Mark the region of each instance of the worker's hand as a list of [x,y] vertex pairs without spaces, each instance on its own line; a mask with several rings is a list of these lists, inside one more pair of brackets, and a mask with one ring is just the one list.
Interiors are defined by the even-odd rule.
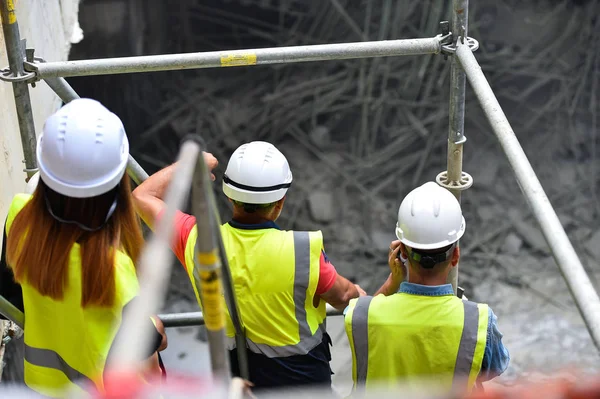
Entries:
[[359,294],[359,296],[366,296],[367,294],[358,284],[354,284]]
[[401,249],[401,242],[398,240],[396,240],[391,242],[389,250],[388,260],[388,264],[390,268],[393,277],[396,281],[400,281],[404,279],[404,273],[405,275],[404,266],[398,258],[398,255]]
[[[209,170],[210,171],[214,170],[218,165],[218,161],[211,153],[203,152],[203,154],[204,160]],[[211,177],[212,181],[215,181],[215,176],[211,172]]]
[[167,336],[165,330],[164,326],[162,322],[158,317],[154,316],[151,317],[154,321],[157,331],[161,334],[162,338],[158,351],[162,351],[167,348],[168,344]]

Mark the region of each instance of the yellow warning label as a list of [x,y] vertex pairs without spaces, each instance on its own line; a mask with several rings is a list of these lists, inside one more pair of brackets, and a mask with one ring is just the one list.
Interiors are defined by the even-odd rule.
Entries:
[[13,0],[7,0],[8,18],[8,24],[14,24],[17,20],[16,14],[15,12],[15,8]]
[[197,253],[197,258],[200,263],[206,265],[212,265],[216,263],[217,263],[218,258],[217,254],[217,250],[216,249],[214,250],[206,253],[200,252]]
[[257,61],[257,56],[253,53],[246,54],[230,54],[221,56],[221,66],[226,67],[235,66],[256,65]]
[[217,271],[200,271],[199,275],[201,282],[201,291],[203,308],[203,312],[206,328],[212,331],[217,331],[223,329],[225,326],[225,310],[223,300],[221,280],[220,279]]

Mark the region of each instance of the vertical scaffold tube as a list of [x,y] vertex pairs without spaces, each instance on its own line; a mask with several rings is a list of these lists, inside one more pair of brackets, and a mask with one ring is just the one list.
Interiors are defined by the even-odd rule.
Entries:
[[[37,169],[36,154],[36,138],[30,96],[27,82],[13,82],[12,85],[24,157],[25,167],[25,171],[28,177],[33,176]],[[16,13],[13,0],[0,0],[0,11],[7,55],[10,70],[13,76],[24,76],[24,50],[22,47]]]
[[[466,140],[464,132],[464,122],[466,79],[465,73],[456,58],[451,56],[450,77],[449,112],[449,128],[447,162],[447,179],[448,183],[461,181],[463,164],[463,145]],[[468,0],[453,0],[453,9],[451,30],[455,43],[460,34],[466,37],[468,29]],[[459,264],[452,268],[449,274],[447,282],[452,284],[454,292],[457,293],[458,279],[458,274]],[[460,202],[461,198],[461,191],[458,189],[449,189]]]
[[122,334],[118,335],[111,351],[114,355],[109,361],[110,369],[115,372],[128,372],[135,371],[146,357],[149,350],[153,332],[143,326],[147,325],[149,316],[157,314],[164,301],[169,285],[165,283],[169,279],[172,255],[171,248],[176,213],[186,202],[196,163],[198,157],[202,158],[199,146],[192,142],[185,142],[181,148],[176,169],[165,197],[165,212],[158,222],[154,233],[148,241],[141,254],[138,264],[138,270],[140,289],[138,300],[133,301],[125,313],[120,330]]
[[476,59],[469,47],[465,45],[458,45],[455,56],[461,64],[491,126],[498,139],[507,158],[514,172],[520,187],[529,204],[563,276],[595,344],[600,351],[600,300],[586,272],[563,227],[516,136]]
[[[192,187],[192,211],[196,218],[197,236],[194,253],[194,264],[193,277],[202,305],[203,314],[207,331],[212,371],[216,377],[227,381],[231,378],[230,373],[225,331],[225,308],[223,304],[223,288],[221,262],[216,234],[220,234],[211,204],[210,196],[213,195],[208,169],[201,153],[197,160]],[[202,146],[200,138],[193,137],[189,141],[196,141]]]
[[210,200],[213,211],[214,219],[213,229],[216,233],[222,268],[222,272],[225,300],[235,331],[235,336],[236,348],[240,377],[249,381],[248,357],[247,352],[245,328],[237,304],[233,281],[229,264],[220,229],[221,222],[217,205],[211,188],[207,187],[211,192],[206,194]]

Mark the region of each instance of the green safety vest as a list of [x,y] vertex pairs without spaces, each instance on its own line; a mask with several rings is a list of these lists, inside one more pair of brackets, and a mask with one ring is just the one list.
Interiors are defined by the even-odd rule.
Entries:
[[420,384],[424,379],[433,378],[440,389],[463,388],[466,382],[468,390],[473,386],[480,371],[486,344],[488,324],[488,305],[461,300],[454,295],[438,296],[426,296],[403,293],[397,293],[390,296],[379,295],[375,297],[367,296],[352,300],[345,318],[345,325],[353,356],[353,380],[357,389],[374,387],[389,388],[399,383]]
[[[27,385],[34,390],[46,396],[55,397],[64,397],[67,389],[81,394],[95,387],[102,389],[102,375],[110,348],[122,319],[122,308],[138,294],[139,286],[135,268],[131,258],[118,250],[115,257],[115,266],[116,298],[112,308],[91,307],[81,308],[81,260],[79,244],[74,244],[70,254],[70,262],[68,268],[68,281],[62,300],[55,300],[42,295],[25,281],[19,281],[22,291],[26,321],[24,333],[24,378]],[[6,232],[8,237],[14,219],[30,199],[31,195],[19,194],[12,200],[7,219]]]
[[[242,230],[225,224],[220,228],[231,271],[238,307],[246,330],[247,346],[252,352],[264,354],[268,357],[285,357],[295,355],[304,355],[321,343],[325,327],[325,302],[321,299],[318,307],[314,307],[313,302],[319,278],[320,260],[323,241],[321,232],[282,231],[275,229]],[[195,225],[186,243],[185,256],[185,265],[197,298],[200,304],[199,292],[194,274],[194,249],[197,238],[197,228]],[[234,329],[229,314],[226,309],[225,324],[229,350],[235,348]]]

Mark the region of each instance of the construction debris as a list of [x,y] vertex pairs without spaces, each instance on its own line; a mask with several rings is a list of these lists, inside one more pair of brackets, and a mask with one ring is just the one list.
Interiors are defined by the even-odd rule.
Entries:
[[[295,178],[279,223],[286,228],[321,229],[329,223],[334,236],[327,237],[329,254],[341,270],[360,274],[365,260],[357,259],[355,251],[361,246],[384,271],[387,257],[380,226],[391,226],[389,238],[393,238],[393,224],[401,198],[416,185],[432,179],[446,168],[446,140],[448,128],[448,63],[439,56],[395,57],[172,73],[167,80],[162,74],[136,76],[130,84],[120,84],[123,104],[111,106],[127,121],[133,155],[151,172],[173,161],[181,138],[190,132],[201,133],[210,149],[223,163],[240,143],[252,140],[272,141],[288,156]],[[598,188],[597,103],[600,42],[596,2],[548,2],[544,22],[537,24],[532,38],[533,19],[543,5],[525,2],[484,0],[470,5],[470,34],[481,42],[476,55],[483,68],[562,220],[589,224],[599,216]],[[450,16],[449,2],[425,1],[263,1],[253,0],[206,3],[188,0],[167,11],[174,30],[165,36],[180,39],[176,51],[214,50],[432,36],[438,33],[438,22]],[[475,185],[462,196],[468,227],[463,243],[464,255],[493,254],[497,251],[549,253],[544,239],[529,210],[484,116],[468,88],[464,157],[464,169],[474,177]],[[227,201],[222,200],[224,218],[228,217]],[[342,233],[352,219],[352,234]],[[207,34],[209,25],[218,29],[218,34]],[[116,102],[111,90],[107,104]],[[468,279],[469,270],[463,267],[464,277]]]
[[[103,101],[125,119],[133,154],[150,173],[174,161],[181,138],[192,131],[201,134],[222,165],[237,146],[252,139],[272,141],[288,158],[295,177],[278,224],[287,229],[312,230],[323,229],[328,256],[342,275],[353,276],[372,294],[388,275],[387,254],[400,202],[406,193],[446,169],[448,122],[449,62],[439,55],[417,57],[400,57],[178,72],[168,75],[138,75],[126,82],[117,76],[94,81],[94,92],[83,92]],[[600,2],[594,1],[545,0],[533,2],[482,0],[471,2],[469,35],[480,41],[480,48],[475,54],[572,241],[590,270],[598,270],[600,234],[597,228],[600,215],[598,123],[600,84]],[[438,31],[438,21],[450,18],[450,1],[230,0],[226,2],[183,0],[165,10],[171,29],[162,35],[172,39],[160,52],[183,52],[347,42],[434,36]],[[548,255],[548,247],[482,111],[468,87],[465,120],[464,170],[474,176],[474,186],[461,195],[468,230],[461,242],[460,281],[470,299],[501,298],[525,290],[556,309],[543,286],[557,271]],[[171,300],[185,297],[190,287],[183,272],[180,284],[173,278]],[[530,303],[512,298],[519,306],[506,311],[530,311]],[[224,221],[229,218],[228,202],[218,193]],[[119,83],[119,96],[115,97],[113,78]],[[79,58],[91,58],[97,54],[79,54]],[[214,189],[220,190],[220,170]],[[526,325],[529,319],[524,316],[517,321]]]

